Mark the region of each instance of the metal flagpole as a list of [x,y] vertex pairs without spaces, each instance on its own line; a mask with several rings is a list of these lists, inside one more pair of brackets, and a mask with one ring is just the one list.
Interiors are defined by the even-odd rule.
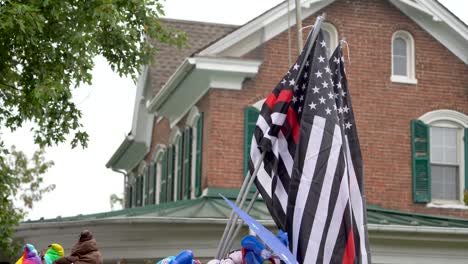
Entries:
[[302,13],[300,0],[296,0],[295,2],[296,8],[296,20],[297,38],[297,46],[298,54],[300,54],[302,50],[303,45],[302,32]]
[[[242,184],[241,189],[237,198],[236,199],[236,205],[241,209],[248,195],[250,189],[257,175],[266,153],[263,152],[260,159],[258,160],[254,171],[251,176],[249,171]],[[231,237],[234,232],[233,224],[236,223],[238,218],[234,211],[231,211],[231,214],[224,231],[220,242],[218,245],[216,256],[216,259],[220,259],[223,255],[227,245],[227,242],[231,240]],[[312,32],[311,40],[308,46],[306,51],[305,58],[309,55],[319,31],[318,29],[320,28],[322,23],[326,16],[324,12],[321,16],[318,16],[315,22],[313,31]],[[304,59],[299,68],[300,73],[305,65],[306,59]],[[246,185],[247,181],[249,183]]]
[[[250,175],[250,170],[244,180],[238,195],[236,199],[236,205],[240,208],[242,207],[248,193],[257,174],[262,163],[266,153],[264,151],[260,158],[255,165],[255,169],[252,175]],[[238,218],[232,209],[230,217],[227,223],[220,242],[218,245],[216,256],[216,259],[220,259],[222,256],[222,251],[225,246],[227,238],[227,233],[232,233],[231,228],[232,230],[232,224],[237,221]]]
[[[224,250],[223,253],[223,255],[227,254],[232,246],[233,243],[235,238],[236,238],[243,224],[243,221],[241,221],[237,223],[237,226],[232,236],[228,241],[227,245]],[[254,204],[256,200],[259,195],[259,190],[256,190],[255,194],[252,197],[250,202],[248,206],[245,210],[246,213],[250,213],[250,211],[253,207]]]

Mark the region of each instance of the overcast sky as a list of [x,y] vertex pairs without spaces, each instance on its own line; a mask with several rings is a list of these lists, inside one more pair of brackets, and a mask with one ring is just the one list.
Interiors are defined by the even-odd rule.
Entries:
[[[110,207],[109,196],[114,193],[122,196],[123,190],[123,175],[113,172],[105,167],[106,163],[122,141],[131,128],[132,117],[135,94],[135,85],[131,80],[119,77],[113,73],[103,58],[97,58],[95,68],[93,72],[93,85],[80,87],[74,93],[74,98],[83,113],[82,122],[90,136],[89,147],[85,149],[79,148],[72,150],[68,144],[64,144],[48,149],[46,155],[47,159],[55,161],[55,165],[45,176],[45,183],[56,183],[56,188],[52,193],[46,194],[41,202],[37,203],[27,218],[36,219],[42,217],[49,218],[109,211]],[[167,17],[181,19],[241,25],[281,2],[280,0],[230,0],[169,0],[164,3]],[[2,137],[8,145],[14,144],[20,149],[31,155],[36,148],[27,129],[23,129],[14,133],[4,133]],[[452,0],[442,0],[441,2],[468,24],[468,1]]]

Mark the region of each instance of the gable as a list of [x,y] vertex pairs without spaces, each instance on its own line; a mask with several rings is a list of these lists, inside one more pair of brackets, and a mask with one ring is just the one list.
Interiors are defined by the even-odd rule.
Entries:
[[[288,29],[288,12],[290,19],[289,24],[291,27],[295,26],[295,7],[294,3],[290,3],[289,11],[287,8],[287,3],[283,2],[251,21],[199,52],[199,55],[206,56],[230,56],[239,57],[244,55]],[[388,0],[403,13],[431,35],[466,64],[468,64],[468,27],[440,4],[434,0]],[[302,20],[316,13],[337,0],[302,0]]]

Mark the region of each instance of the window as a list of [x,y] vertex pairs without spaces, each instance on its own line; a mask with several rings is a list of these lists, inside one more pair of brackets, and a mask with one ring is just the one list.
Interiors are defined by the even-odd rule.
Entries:
[[436,204],[462,204],[463,198],[463,191],[468,189],[468,171],[466,167],[468,160],[468,116],[456,111],[446,110],[438,110],[427,113],[417,120],[412,120],[412,140],[413,172],[413,196],[415,202],[420,202]]
[[155,204],[159,204],[167,202],[167,148],[162,145],[157,145],[155,153],[153,163],[153,169],[154,167],[153,176],[153,180],[152,182],[155,190],[154,197]]
[[418,82],[415,78],[415,59],[414,44],[414,40],[410,33],[403,31],[398,31],[393,34],[392,41],[392,72],[391,81],[394,82],[415,84]]
[[202,157],[203,135],[203,127],[204,117],[203,113],[199,111],[197,107],[193,107],[187,117],[187,121],[186,123],[187,127],[184,134],[184,171],[187,176],[185,178],[186,187],[185,196],[189,199],[200,197],[202,194]]
[[438,126],[431,124],[430,127],[430,148],[431,158],[430,162],[431,166],[431,192],[432,200],[460,200],[460,165],[459,154],[460,144],[458,139],[462,133],[460,128],[445,127],[444,125]]
[[322,27],[324,39],[326,43],[327,51],[327,55],[331,57],[332,53],[337,46],[338,44],[338,34],[335,26],[329,23],[323,23]]

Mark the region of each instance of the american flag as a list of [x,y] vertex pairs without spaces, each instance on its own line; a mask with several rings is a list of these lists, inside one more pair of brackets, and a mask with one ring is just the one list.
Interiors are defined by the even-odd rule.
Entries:
[[[288,193],[296,149],[299,137],[299,126],[303,110],[309,76],[309,71],[310,65],[309,58],[311,58],[304,49],[296,62],[289,70],[272,92],[266,99],[261,109],[252,140],[249,167],[250,174],[252,174],[257,163],[261,158],[261,153],[265,151],[265,157],[256,177],[255,183],[267,206],[277,226],[283,230],[286,230],[286,216],[288,197]],[[305,45],[309,45],[311,39],[310,35]]]
[[321,34],[319,34],[311,63],[311,76],[304,105],[308,107],[304,109],[300,127],[299,146],[295,157],[292,177],[288,194],[287,228],[290,239],[290,246],[299,263],[369,263],[368,245],[364,204],[361,193],[362,187],[362,161],[355,122],[348,90],[341,47],[337,48],[330,58],[326,60],[326,44]]
[[[278,227],[288,231],[291,250],[296,257],[299,263],[371,263],[367,239],[365,203],[362,198],[362,161],[356,127],[350,100],[340,46],[327,60],[326,43],[320,31],[311,52],[306,58],[305,51],[299,56],[298,60],[268,97],[262,107],[253,138],[249,168],[252,174],[255,165],[261,157],[261,153],[265,151],[265,157],[256,178],[256,185],[265,201],[270,212]],[[311,41],[310,36],[305,46]]]

